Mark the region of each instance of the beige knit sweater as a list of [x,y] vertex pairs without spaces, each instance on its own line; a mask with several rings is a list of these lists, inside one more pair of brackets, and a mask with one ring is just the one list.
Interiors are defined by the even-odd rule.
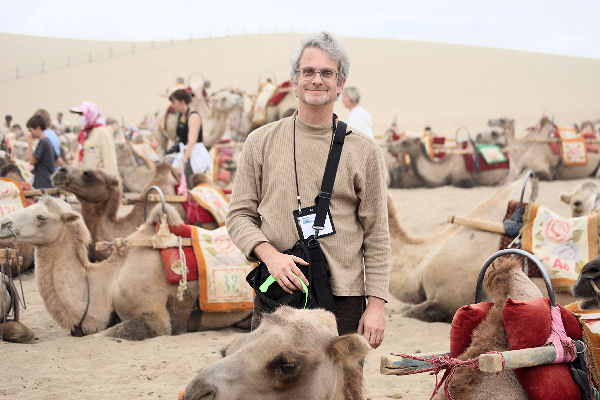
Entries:
[[[335,181],[330,209],[337,234],[319,239],[331,271],[333,294],[339,296],[371,295],[387,300],[390,268],[390,245],[386,201],[385,168],[382,154],[375,141],[362,133],[354,132],[346,136]],[[293,116],[262,127],[251,133],[244,145],[236,176],[226,224],[231,239],[248,257],[252,257],[255,246],[266,241],[281,251],[290,247],[299,239],[292,212],[297,208],[293,154]],[[310,125],[296,118],[296,149],[299,189],[303,207],[312,206],[320,188],[332,137],[332,124]]]

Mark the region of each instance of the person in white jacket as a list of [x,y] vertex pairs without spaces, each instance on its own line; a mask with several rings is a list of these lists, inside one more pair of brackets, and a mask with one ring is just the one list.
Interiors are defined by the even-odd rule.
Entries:
[[342,101],[345,107],[350,110],[350,112],[347,120],[347,124],[359,131],[368,135],[373,138],[372,125],[372,120],[370,114],[365,109],[358,105],[360,100],[360,93],[356,87],[346,87],[343,92]]

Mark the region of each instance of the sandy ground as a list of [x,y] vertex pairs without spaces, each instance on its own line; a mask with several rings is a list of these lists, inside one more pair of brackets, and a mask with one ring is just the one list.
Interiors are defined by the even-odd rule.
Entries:
[[[130,342],[101,337],[75,338],[55,323],[45,309],[36,287],[33,273],[27,273],[22,277],[28,307],[22,313],[22,321],[36,332],[36,340],[31,344],[14,344],[0,342],[3,364],[0,374],[0,397],[11,399],[77,399],[154,398],[175,399],[179,390],[201,369],[220,357],[219,350],[243,332],[234,329],[193,333],[176,336],[163,336],[139,342]],[[379,375],[379,361],[381,356],[399,352],[408,353],[449,350],[449,323],[427,323],[403,317],[399,313],[403,303],[393,299],[387,307],[386,337],[382,346],[368,355],[365,367],[365,381],[369,398],[373,400],[396,399],[429,399],[435,381],[434,377],[427,374],[400,377]],[[466,189],[443,187],[432,189],[393,190],[392,195],[397,205],[402,222],[409,231],[424,234],[444,229],[446,216],[452,214],[463,215],[475,205],[490,197],[497,189],[493,187]],[[568,207],[558,201],[559,191],[570,191],[580,181],[541,182],[539,202],[566,216]]]
[[[453,137],[458,127],[465,126],[474,134],[485,127],[489,118],[507,116],[516,119],[517,133],[538,121],[545,108],[551,111],[559,124],[581,123],[584,119],[600,119],[600,60],[589,59],[469,46],[398,40],[342,38],[351,58],[350,74],[346,83],[361,89],[361,105],[372,114],[374,135],[381,135],[396,116],[399,130],[422,131],[427,124],[438,134]],[[33,112],[40,107],[48,108],[53,118],[58,110],[63,112],[85,100],[95,101],[109,117],[134,125],[140,123],[145,115],[154,113],[164,99],[159,98],[178,76],[199,80],[198,71],[211,81],[211,90],[233,86],[254,94],[261,73],[271,71],[280,82],[289,77],[289,57],[299,44],[303,34],[270,34],[159,42],[112,42],[43,38],[0,33],[0,50],[7,55],[0,63],[0,115],[12,114],[15,122],[24,125]],[[334,111],[344,119],[348,112],[339,101]],[[78,120],[67,114],[73,123]],[[15,79],[18,68],[21,76]]]

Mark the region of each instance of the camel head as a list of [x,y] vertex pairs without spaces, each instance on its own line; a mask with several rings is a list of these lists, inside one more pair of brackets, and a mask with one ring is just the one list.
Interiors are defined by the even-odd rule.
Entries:
[[412,137],[408,136],[399,140],[392,142],[389,147],[389,152],[393,154],[394,153],[405,153],[411,155],[416,155],[420,152],[423,145],[421,139],[418,137]]
[[80,198],[86,201],[97,203],[105,202],[112,198],[114,193],[118,190],[120,198],[120,183],[117,177],[113,174],[101,168],[91,169],[82,169],[77,167],[67,166],[61,168],[53,175],[52,180],[53,184],[58,188],[71,192]]
[[506,136],[502,133],[495,130],[487,130],[477,133],[475,139],[475,143],[482,144],[489,144],[496,145],[504,148],[507,144],[507,140]]
[[243,106],[243,101],[242,97],[238,94],[226,89],[223,89],[211,94],[211,100],[213,109],[218,112],[227,112],[231,111],[235,109],[241,109]]
[[237,339],[224,350],[224,357],[201,372],[187,385],[183,400],[207,399],[218,400],[247,398],[268,400],[309,399],[364,399],[362,377],[362,369],[358,363],[371,348],[363,337],[357,334],[338,336],[335,319],[332,314],[324,310],[300,310],[283,306],[272,314],[264,316],[258,329]]
[[158,186],[162,188],[165,194],[174,194],[174,186],[180,183],[181,175],[176,168],[167,162],[161,162],[155,165],[155,174],[149,185],[150,186]]
[[589,309],[598,308],[600,305],[600,295],[596,290],[600,285],[600,257],[596,257],[584,265],[578,278],[571,288],[572,293],[579,301],[580,308],[585,309]]
[[46,245],[54,245],[64,238],[66,225],[78,224],[81,231],[77,233],[82,241],[90,242],[90,236],[80,214],[73,212],[69,204],[61,200],[48,196],[43,196],[37,203],[0,219],[0,240],[5,241],[10,241],[14,239],[19,243],[28,243],[41,246]]
[[591,211],[600,209],[600,186],[593,180],[586,180],[579,185],[571,194],[563,193],[560,194],[560,200],[571,206],[571,213],[572,217],[577,217],[589,214]]
[[515,121],[516,120],[504,117],[503,117],[501,118],[493,118],[488,120],[488,126],[493,127],[497,127],[501,128],[505,130],[510,129],[514,129],[514,125]]

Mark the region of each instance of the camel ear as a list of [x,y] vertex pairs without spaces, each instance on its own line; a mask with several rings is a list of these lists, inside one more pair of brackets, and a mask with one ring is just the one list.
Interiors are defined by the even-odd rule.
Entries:
[[336,337],[332,341],[329,348],[329,354],[337,360],[350,363],[360,360],[371,350],[371,347],[364,337],[358,334],[350,334]]
[[61,221],[65,223],[70,223],[75,221],[79,219],[80,217],[80,215],[78,213],[74,212],[66,212],[62,214],[61,215]]
[[571,195],[569,195],[565,193],[561,193],[560,196],[560,200],[565,203],[568,204],[570,204]]

